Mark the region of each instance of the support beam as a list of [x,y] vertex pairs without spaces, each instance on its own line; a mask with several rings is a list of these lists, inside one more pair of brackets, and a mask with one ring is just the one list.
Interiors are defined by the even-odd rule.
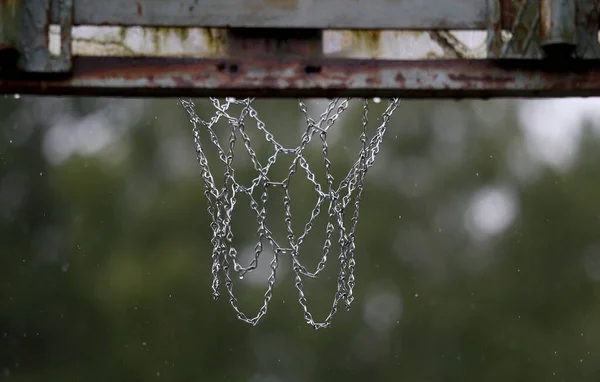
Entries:
[[187,59],[76,57],[73,62],[73,71],[69,77],[43,77],[22,73],[3,73],[0,77],[0,93],[9,94],[68,95],[132,97],[220,96],[243,97],[316,97],[350,96],[363,97],[445,98],[532,97],[565,97],[592,96],[600,94],[600,62],[596,60],[574,61],[565,68],[552,67],[537,60],[442,60],[420,61],[322,59],[300,59],[288,60],[269,58],[217,59]]

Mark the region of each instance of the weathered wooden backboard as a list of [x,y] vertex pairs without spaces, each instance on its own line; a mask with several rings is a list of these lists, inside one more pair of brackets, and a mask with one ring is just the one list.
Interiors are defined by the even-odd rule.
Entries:
[[[485,0],[371,0],[365,1],[347,0],[154,0],[76,0],[74,10],[74,25],[170,26],[189,27],[199,26],[219,28],[293,28],[340,29],[485,29],[488,5]],[[58,3],[54,4],[52,20],[58,22]]]
[[[600,92],[600,73],[598,40],[598,3],[593,0],[552,1],[548,0],[156,0],[0,0],[0,93],[16,93],[133,96],[218,96],[327,97],[339,95],[425,97],[587,96]],[[575,59],[544,60],[540,42],[557,28],[574,32]],[[568,14],[570,4],[578,11],[570,18],[560,17]]]

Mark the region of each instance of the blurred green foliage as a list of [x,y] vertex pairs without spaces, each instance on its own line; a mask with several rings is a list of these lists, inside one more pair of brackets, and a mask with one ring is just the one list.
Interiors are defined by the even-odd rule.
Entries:
[[[175,100],[50,99],[25,97],[0,99],[0,379],[19,381],[366,381],[600,381],[600,253],[600,197],[600,142],[592,124],[584,128],[574,164],[563,172],[544,165],[531,175],[519,178],[507,163],[516,157],[513,148],[524,143],[517,101],[405,101],[394,116],[375,167],[368,174],[357,235],[357,299],[351,312],[339,311],[330,330],[314,331],[304,323],[285,258],[268,314],[256,328],[238,322],[225,297],[213,302],[210,287],[210,222],[187,116]],[[498,185],[511,190],[516,212],[507,227],[493,235],[476,237],[466,221],[474,194]],[[260,115],[278,139],[292,145],[299,137],[302,120],[295,101],[257,101]],[[356,159],[361,112],[356,103],[331,137],[331,152],[337,177]],[[317,319],[325,317],[335,291],[336,259],[321,279],[306,281],[309,303]],[[292,184],[294,212],[300,228],[314,201],[309,185],[301,179]],[[242,198],[234,221],[239,246],[252,244],[255,220]],[[267,282],[256,284],[235,279],[241,307],[257,311]],[[302,256],[313,268],[319,259],[323,227],[319,227]],[[281,205],[274,196],[270,218],[273,226],[283,223]],[[213,111],[207,101],[199,101],[198,112],[207,119]],[[238,176],[248,180],[250,168],[240,156]],[[386,105],[372,105],[371,130]],[[389,312],[381,293],[396,297],[395,310]],[[308,159],[320,163],[318,146]],[[270,153],[267,145],[257,148],[262,158]],[[276,168],[282,175],[286,165]]]

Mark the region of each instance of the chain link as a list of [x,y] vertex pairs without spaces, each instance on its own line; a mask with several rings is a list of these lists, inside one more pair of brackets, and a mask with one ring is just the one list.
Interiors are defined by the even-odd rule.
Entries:
[[[209,99],[216,112],[208,122],[199,117],[191,100],[180,99],[181,104],[189,115],[193,130],[194,141],[211,222],[212,265],[211,269],[213,297],[217,299],[220,295],[223,284],[228,295],[230,303],[239,319],[255,326],[266,313],[272,297],[280,256],[285,255],[291,258],[298,301],[303,311],[306,322],[316,329],[329,327],[341,300],[348,310],[354,299],[353,291],[355,284],[355,231],[359,218],[359,209],[367,170],[373,165],[392,115],[399,105],[400,99],[391,98],[372,139],[368,139],[367,130],[369,105],[368,100],[363,100],[359,157],[337,187],[331,169],[327,139],[330,130],[349,107],[350,98],[331,100],[317,121],[310,117],[305,103],[299,99],[298,106],[306,121],[306,126],[298,146],[294,148],[286,148],[274,139],[252,105],[254,98],[239,100],[228,98],[223,103],[214,97]],[[338,231],[339,256],[340,269],[337,279],[337,288],[329,314],[322,322],[316,322],[310,312],[304,290],[303,277],[315,278],[325,267],[332,248],[332,235]],[[273,256],[269,264],[270,270],[263,302],[256,316],[250,318],[240,310],[234,291],[231,270],[241,278],[256,269],[265,244],[273,250]],[[237,251],[233,245],[232,216],[239,193],[249,197],[251,210],[256,214],[258,241],[254,247],[254,255],[248,266],[242,266],[237,260]],[[317,200],[300,236],[295,234],[292,226],[291,197],[289,187],[292,177],[299,172],[303,172],[317,194]],[[312,229],[315,219],[327,208],[327,222],[322,256],[313,273],[301,263],[300,247]],[[283,189],[284,219],[287,236],[286,244],[278,243],[266,224],[266,207],[270,191],[274,186]],[[232,164],[238,134],[258,175],[247,186],[237,183]],[[326,184],[321,186],[302,153],[316,135],[320,140]],[[244,127],[248,118],[256,122],[257,128],[275,151],[263,166]],[[216,149],[219,160],[225,167],[222,186],[216,184],[200,136],[201,131],[207,132],[211,143]],[[279,181],[271,180],[269,172],[277,157],[290,154],[293,158],[286,177]],[[221,145],[215,127],[220,120],[225,120],[230,125],[226,148]],[[231,105],[238,105],[242,108],[239,116],[233,116],[230,111]],[[349,227],[345,222],[346,211],[353,206]],[[256,189],[262,189],[258,200],[254,197]]]

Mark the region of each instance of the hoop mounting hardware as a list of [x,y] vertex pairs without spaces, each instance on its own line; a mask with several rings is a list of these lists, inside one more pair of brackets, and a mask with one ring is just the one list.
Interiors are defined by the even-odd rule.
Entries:
[[[324,97],[347,96],[364,97],[465,98],[590,96],[600,94],[600,46],[598,42],[598,2],[594,0],[410,0],[402,1],[375,0],[352,2],[341,0],[323,0],[306,8],[301,0],[295,3],[271,1],[268,6],[258,0],[204,0],[200,2],[193,0],[144,0],[123,2],[118,0],[0,0],[0,93],[144,97],[210,96],[255,97]],[[445,60],[413,59],[346,58],[323,55],[325,30],[342,29],[365,35],[365,29],[379,32],[385,30],[421,31],[425,34],[458,30],[487,31],[486,57],[482,59],[458,55]],[[125,27],[134,26],[160,28],[171,26],[186,28],[215,28],[225,41],[216,51],[220,56],[196,57],[109,55],[78,55],[73,53],[73,29],[79,26],[100,28],[107,25]],[[48,29],[60,27],[60,54],[54,57],[49,50]],[[20,58],[11,65],[15,52]]]

